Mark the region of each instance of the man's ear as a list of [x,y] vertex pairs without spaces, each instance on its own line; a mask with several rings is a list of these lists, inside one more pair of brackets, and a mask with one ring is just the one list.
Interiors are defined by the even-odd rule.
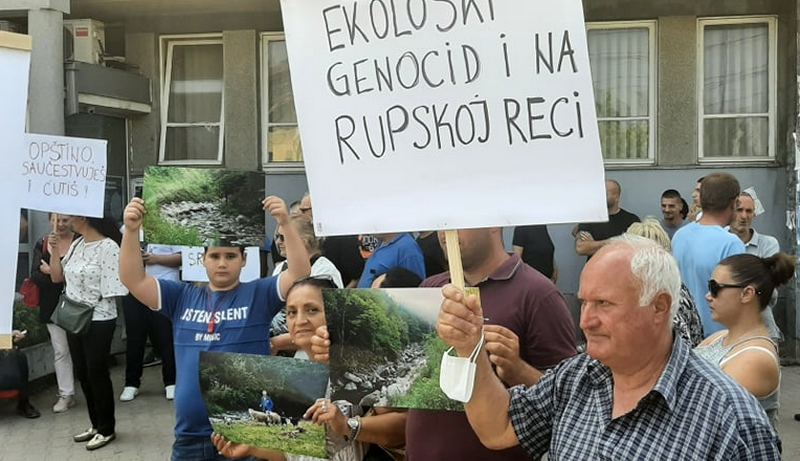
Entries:
[[247,263],[247,255],[246,251],[242,251],[242,256],[243,262],[242,267],[245,267]]
[[655,313],[660,317],[664,317],[668,322],[672,306],[672,300],[671,296],[667,293],[659,293],[654,299],[652,304],[655,310]]

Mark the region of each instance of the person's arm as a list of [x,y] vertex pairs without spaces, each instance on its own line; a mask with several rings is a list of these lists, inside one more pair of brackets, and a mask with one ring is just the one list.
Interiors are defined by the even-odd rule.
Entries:
[[[405,440],[406,413],[388,409],[375,409],[378,414],[360,417],[360,428],[355,440],[364,443],[372,443],[391,448],[404,446]],[[327,424],[330,429],[339,436],[343,438],[349,437],[351,431],[347,422],[349,418],[342,413],[338,406],[325,399],[320,399],[309,408],[304,417],[319,425]]]
[[277,355],[280,351],[296,351],[297,349],[296,345],[292,341],[290,334],[285,333],[272,337],[270,340],[270,347],[273,355]]
[[168,255],[157,255],[146,253],[142,256],[143,262],[147,265],[159,265],[169,267],[180,267],[182,262],[182,257],[181,253],[176,253]]
[[159,288],[156,279],[146,274],[139,244],[139,232],[145,211],[145,202],[139,198],[133,198],[124,211],[124,223],[125,227],[120,248],[120,260],[119,264],[120,280],[128,289],[133,296],[143,304],[154,310],[159,310]]
[[512,248],[514,253],[521,258],[523,257],[524,249],[523,247],[515,245],[513,245]]
[[[57,256],[53,257],[51,256],[49,265],[50,271],[50,280],[54,283],[63,283],[65,280],[63,272],[63,268],[61,258]],[[53,232],[48,237],[48,250],[51,255],[58,255],[59,235]],[[74,241],[68,253],[71,258],[73,250],[75,243]]]
[[780,373],[779,369],[773,357],[770,357],[765,351],[757,350],[742,350],[744,351],[722,367],[722,370],[753,395],[758,398],[762,398],[770,394],[776,390],[779,385]]
[[269,196],[262,201],[264,210],[269,212],[276,220],[283,232],[287,258],[288,269],[280,275],[280,285],[279,290],[281,298],[285,299],[289,289],[296,280],[309,276],[311,269],[308,252],[302,240],[296,230],[294,226],[290,224],[288,210],[284,201],[278,197],[274,196]]
[[40,238],[35,245],[32,257],[31,278],[34,283],[40,287],[51,283],[51,279],[49,273],[45,273],[44,271],[50,272],[50,268],[48,263],[44,261],[43,250],[43,242]]
[[584,256],[590,256],[595,253],[607,243],[607,240],[596,241],[589,231],[579,231],[576,237],[576,254]]
[[[504,385],[492,370],[488,354],[479,352],[473,392],[470,400],[465,406],[466,413],[471,426],[480,440],[488,448],[497,450],[519,445],[518,440],[509,416],[510,396]],[[444,299],[437,322],[437,332],[446,344],[454,348],[460,357],[469,357],[480,340],[483,327],[483,314],[479,298],[473,295],[465,298],[463,292],[451,284],[443,288]]]

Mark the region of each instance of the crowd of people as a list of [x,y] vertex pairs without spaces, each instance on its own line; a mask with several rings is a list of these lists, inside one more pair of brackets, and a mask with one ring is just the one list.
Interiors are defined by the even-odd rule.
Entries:
[[[537,459],[547,452],[553,459],[780,459],[780,442],[775,426],[781,373],[777,350],[782,337],[772,315],[778,289],[794,276],[795,258],[780,252],[777,239],[754,230],[757,198],[728,173],[714,173],[698,180],[690,206],[674,188],[664,191],[660,198],[661,218],[637,216],[621,207],[622,185],[613,179],[606,182],[608,222],[575,225],[575,252],[587,258],[579,285],[581,335],[559,288],[555,248],[545,225],[516,227],[510,253],[506,250],[502,228],[458,230],[465,286],[480,288],[479,299],[455,287],[448,271],[443,233],[429,232],[319,238],[314,234],[312,201],[308,193],[291,207],[278,197],[266,197],[262,208],[276,221],[276,231],[263,250],[271,249],[274,267],[253,282],[238,281],[247,257],[243,249],[223,239],[208,244],[202,257],[209,281],[205,286],[180,281],[180,248],[158,245],[141,246],[139,236],[147,204],[135,197],[125,210],[122,233],[107,219],[52,216],[53,231],[37,242],[32,279],[41,289],[40,318],[47,325],[55,355],[58,395],[52,411],[66,412],[76,404],[73,375],[81,385],[91,426],[72,438],[94,451],[115,439],[115,403],[108,362],[118,309],[123,309],[127,334],[126,373],[120,401],[131,401],[139,394],[146,338],[160,351],[165,398],[174,401],[176,421],[172,460],[266,459],[299,461],[309,458],[233,443],[213,433],[198,385],[200,351],[278,354],[327,364],[330,344],[325,321],[323,288],[436,287],[445,293],[437,327],[440,337],[463,358],[479,353],[472,397],[461,412],[361,408],[320,398],[304,417],[328,428],[327,452],[336,460],[510,460]],[[87,334],[72,334],[50,321],[62,295],[94,308]],[[19,394],[19,414],[38,417],[23,388]],[[262,411],[271,411],[272,402],[265,390]],[[244,310],[244,315],[227,315],[233,309]]]

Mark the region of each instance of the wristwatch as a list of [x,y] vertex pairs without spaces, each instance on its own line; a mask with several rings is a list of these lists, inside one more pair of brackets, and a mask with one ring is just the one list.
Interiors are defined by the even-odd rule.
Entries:
[[361,418],[358,416],[347,419],[347,425],[349,429],[349,434],[345,438],[346,441],[355,441],[360,432],[361,428]]

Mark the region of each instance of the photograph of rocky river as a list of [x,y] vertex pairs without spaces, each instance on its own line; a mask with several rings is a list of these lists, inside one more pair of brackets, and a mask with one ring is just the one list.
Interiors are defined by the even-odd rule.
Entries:
[[261,203],[264,197],[264,177],[262,173],[211,169],[168,167],[149,167],[145,173],[143,195],[147,211],[144,222],[145,241],[149,243],[192,246],[205,246],[213,242],[224,242],[228,246],[263,246],[265,233],[264,214]]
[[391,289],[325,290],[324,295],[326,317],[331,340],[330,371],[332,398],[366,406],[461,411],[463,405],[446,397],[439,387],[439,366],[446,347],[436,334],[435,325],[442,298],[441,289],[416,288],[412,289]]

